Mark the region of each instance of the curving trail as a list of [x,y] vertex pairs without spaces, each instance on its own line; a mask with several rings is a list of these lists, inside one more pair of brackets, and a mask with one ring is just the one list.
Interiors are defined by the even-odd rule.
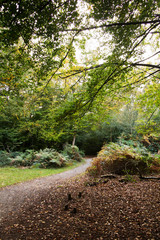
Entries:
[[53,175],[46,177],[40,178],[10,186],[0,189],[0,222],[2,222],[4,218],[6,218],[11,215],[14,215],[14,213],[20,210],[22,205],[26,204],[27,203],[29,207],[30,202],[36,201],[36,199],[41,197],[41,196],[44,191],[46,192],[52,189],[61,184],[65,181],[78,175],[84,172],[90,165],[92,159],[87,159],[85,164],[82,165],[76,168],[59,174]]

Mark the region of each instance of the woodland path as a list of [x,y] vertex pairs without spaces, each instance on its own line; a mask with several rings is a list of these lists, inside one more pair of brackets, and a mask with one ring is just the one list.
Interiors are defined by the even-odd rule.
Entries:
[[128,182],[120,181],[124,177],[118,176],[114,179],[110,179],[96,185],[90,184],[95,180],[83,173],[90,164],[91,158],[86,164],[72,170],[56,175],[39,179],[9,187],[0,190],[0,198],[2,211],[1,213],[0,232],[0,239],[3,240],[116,240],[160,240],[160,187],[159,180],[142,180],[137,177],[135,182]]
[[14,211],[15,212],[17,213],[20,209],[22,205],[31,204],[29,203],[37,200],[35,199],[39,199],[45,190],[45,192],[49,191],[51,189],[55,188],[59,185],[63,183],[64,181],[74,177],[84,172],[90,165],[92,159],[88,158],[85,163],[85,164],[81,165],[78,167],[68,171],[58,174],[53,175],[46,177],[40,178],[10,186],[0,189],[0,223],[4,220],[2,219],[10,216],[8,215],[14,215]]

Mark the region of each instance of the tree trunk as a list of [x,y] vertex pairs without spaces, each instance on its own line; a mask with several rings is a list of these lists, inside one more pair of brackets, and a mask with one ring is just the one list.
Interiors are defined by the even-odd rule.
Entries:
[[74,134],[72,144],[72,146],[75,146],[76,136],[76,134]]

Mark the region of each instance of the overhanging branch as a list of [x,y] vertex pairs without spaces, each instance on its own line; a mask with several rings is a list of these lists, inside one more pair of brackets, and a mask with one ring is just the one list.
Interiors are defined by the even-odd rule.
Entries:
[[132,63],[131,66],[141,66],[145,67],[154,68],[160,69],[160,65],[149,64],[137,63]]
[[101,28],[115,27],[118,26],[124,26],[139,25],[144,25],[158,23],[160,24],[160,19],[156,19],[158,20],[143,21],[127,22],[120,22],[107,24],[103,24],[98,26],[93,26],[81,28],[79,29],[75,28],[63,30],[64,32],[77,31],[75,32],[79,31],[78,32],[89,30]]

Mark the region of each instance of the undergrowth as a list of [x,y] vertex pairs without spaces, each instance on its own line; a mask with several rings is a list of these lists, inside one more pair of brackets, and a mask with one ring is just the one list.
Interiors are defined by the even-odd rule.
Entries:
[[153,155],[143,146],[139,144],[141,143],[130,141],[127,146],[127,142],[122,141],[118,143],[111,143],[103,146],[97,157],[93,160],[91,167],[88,168],[88,174],[93,176],[97,176],[102,174],[111,173],[122,175],[126,175],[126,173],[130,175],[139,174],[157,173],[160,172],[160,155]]
[[64,149],[61,153],[58,152],[54,149],[47,148],[43,150],[36,151],[32,150],[27,150],[24,152],[14,152],[0,151],[0,167],[7,166],[12,166],[21,167],[19,166],[34,168],[57,168],[66,166],[72,164],[73,161],[77,161],[79,162],[83,159],[82,154],[79,150],[77,146],[74,146],[67,144]]

